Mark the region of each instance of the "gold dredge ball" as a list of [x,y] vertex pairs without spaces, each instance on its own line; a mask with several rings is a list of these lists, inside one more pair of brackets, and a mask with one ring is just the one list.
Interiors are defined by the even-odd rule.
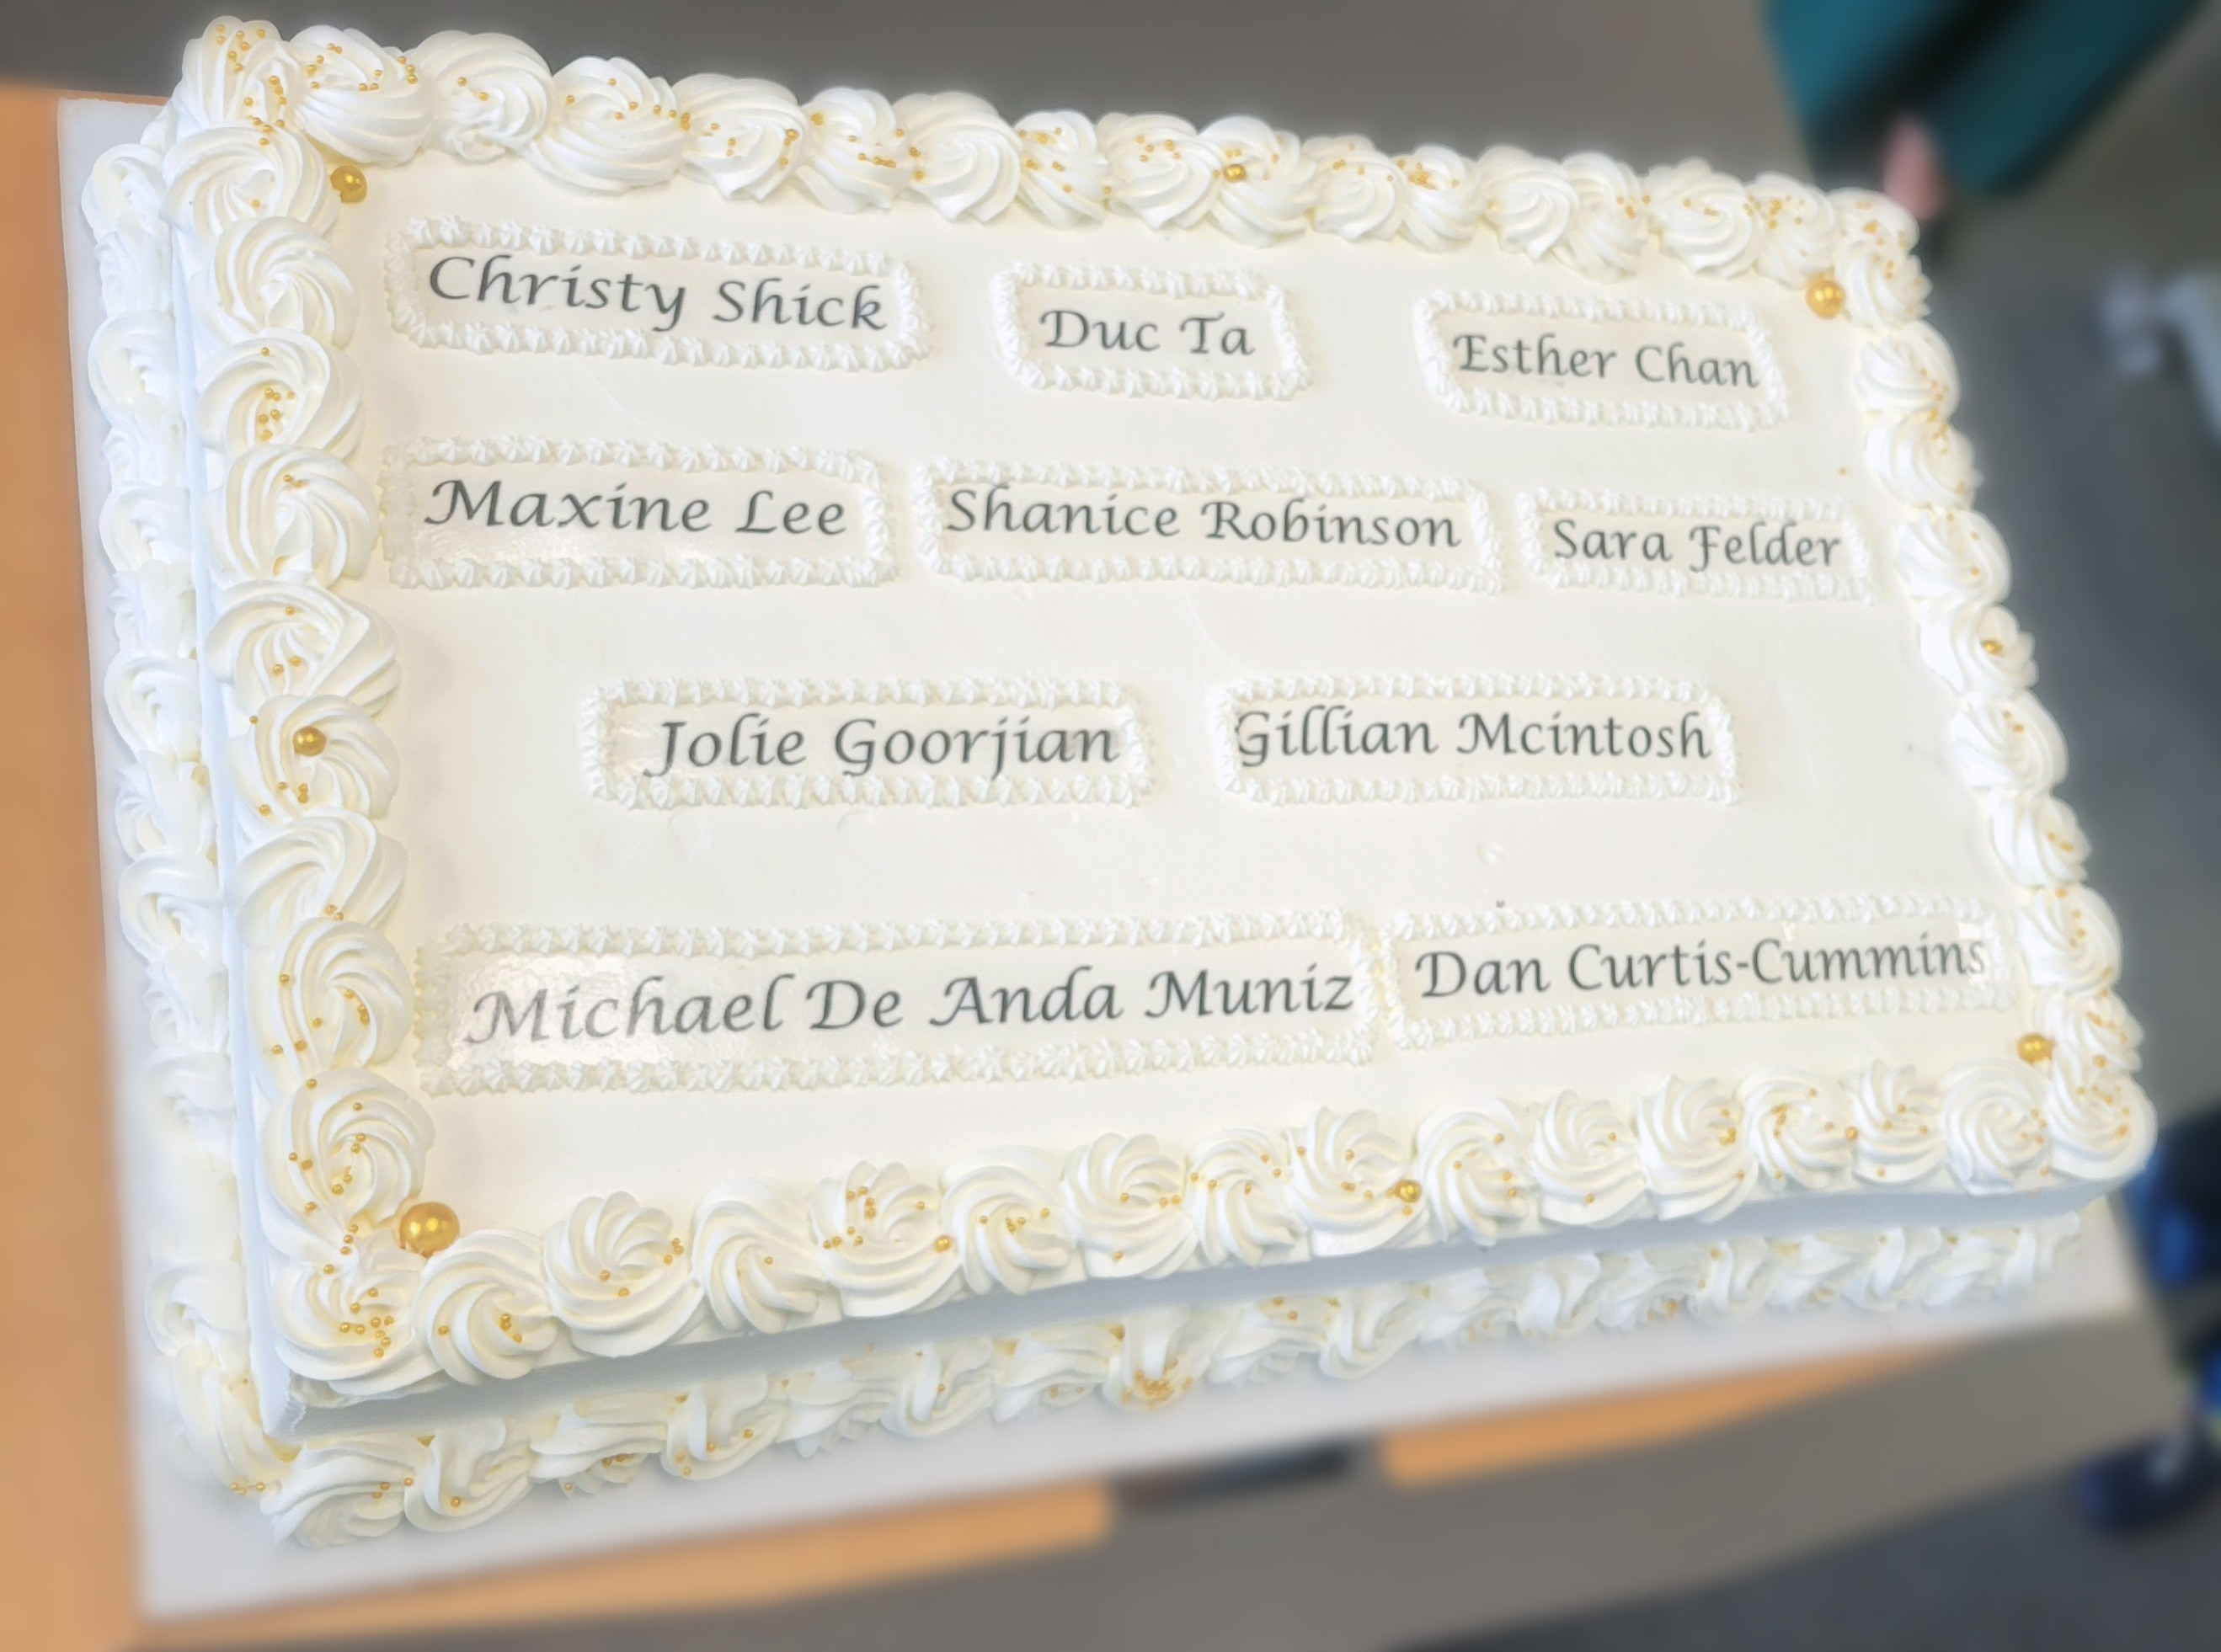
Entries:
[[1839,280],[1833,274],[1823,273],[1813,277],[1807,284],[1805,295],[1808,307],[1821,319],[1830,319],[1841,313],[1845,307],[1848,295]]
[[312,723],[296,729],[291,738],[291,745],[295,753],[305,757],[314,757],[324,751],[328,743],[326,736],[320,727]]
[[2025,1063],[2035,1064],[2047,1061],[2053,1053],[2054,1041],[2044,1033],[2030,1032],[2019,1038],[2017,1047],[2018,1056]]
[[404,1212],[398,1219],[398,1235],[404,1247],[428,1258],[451,1245],[460,1235],[459,1216],[448,1205],[436,1201],[421,1201]]
[[331,184],[342,203],[351,204],[359,203],[366,197],[367,190],[367,178],[362,168],[352,162],[343,162],[332,168],[329,176]]

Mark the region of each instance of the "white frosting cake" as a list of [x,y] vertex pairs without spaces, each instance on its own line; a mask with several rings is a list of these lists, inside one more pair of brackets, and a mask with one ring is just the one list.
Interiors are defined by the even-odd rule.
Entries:
[[510,38],[439,34],[413,51],[225,19],[191,45],[176,97],[87,190],[107,315],[90,360],[113,487],[100,527],[120,588],[108,707],[134,757],[116,802],[124,927],[147,976],[166,1167],[152,1319],[193,1456],[306,1542],[475,1524],[532,1492],[728,1473],[779,1444],[809,1454],[874,1425],[915,1437],[1079,1400],[1142,1410],[1306,1364],[1354,1379],[1412,1346],[1849,1304],[1936,1307],[2030,1283],[2151,1141],[2111,920],[2056,784],[2066,762],[2006,594],[1904,214],[1884,199],[1711,171],[1298,138],[1253,120],[997,113],[977,99],[656,78],[615,57],[555,69]]

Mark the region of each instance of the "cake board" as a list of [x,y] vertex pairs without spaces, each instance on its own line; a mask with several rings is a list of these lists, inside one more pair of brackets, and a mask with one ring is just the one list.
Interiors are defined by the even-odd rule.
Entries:
[[[2118,1250],[2102,1234],[2080,1267],[2029,1303],[1949,1321],[1837,1319],[1751,1327],[1752,1336],[1616,1346],[1573,1365],[1515,1361],[1477,1386],[1454,1357],[1383,1378],[1362,1403],[1299,1387],[1193,1407],[1129,1431],[1129,1418],[1075,1415],[1013,1441],[953,1441],[954,1452],[858,1451],[843,1475],[822,1466],[790,1493],[777,1474],[750,1476],[729,1507],[705,1507],[700,1488],[660,1487],[658,1495],[550,1510],[551,1530],[526,1519],[441,1548],[437,1569],[454,1574],[733,1525],[759,1525],[1046,1481],[1450,1417],[1483,1408],[1522,1412],[1517,1419],[1400,1441],[1387,1453],[1392,1473],[1417,1481],[1462,1441],[1467,1471],[1667,1437],[1785,1396],[1873,1375],[1877,1350],[1930,1347],[1986,1330],[2026,1330],[2121,1314],[2133,1300]],[[98,961],[90,944],[86,845],[106,812],[89,797],[83,702],[52,691],[84,669],[74,567],[68,564],[67,426],[55,418],[62,302],[49,249],[58,228],[82,265],[85,247],[70,203],[92,155],[144,123],[141,106],[77,103],[66,109],[59,203],[41,156],[53,128],[52,95],[18,94],[6,113],[26,163],[9,186],[23,197],[11,319],[44,353],[18,381],[19,559],[51,556],[42,585],[22,570],[8,658],[28,679],[22,703],[56,703],[62,713],[28,733],[53,749],[22,752],[23,772],[53,775],[61,806],[15,828],[44,833],[10,863],[44,871],[9,910],[39,942],[12,950],[34,972],[10,1004],[27,1019],[16,1043],[55,1070],[27,1072],[12,1107],[31,1112],[14,1138],[38,1162],[71,1168],[28,1191],[15,1214],[32,1233],[95,1231],[41,1282],[67,1303],[48,1322],[85,1329],[50,1343],[34,1381],[64,1388],[85,1423],[51,1431],[53,1484],[72,1484],[84,1507],[34,1499],[40,1543],[73,1529],[76,1555],[115,1554],[122,1526],[113,1280],[103,1109],[94,1100]],[[429,1553],[396,1544],[391,1560],[273,1552],[251,1518],[229,1528],[200,1493],[174,1477],[154,1438],[134,1445],[141,1512],[140,1600],[149,1617],[170,1618],[379,1587],[375,1627],[514,1616],[520,1598],[547,1614],[639,1600],[693,1608],[763,1597],[766,1583],[832,1585],[1097,1537],[1109,1526],[1109,1501],[1098,1484],[973,1504],[964,1515],[869,1516],[858,1523],[740,1540],[710,1565],[704,1548],[566,1568],[563,1587],[541,1580],[445,1586],[413,1609],[395,1587],[428,1576]],[[263,1634],[373,1627],[358,1608],[320,1606],[265,1623]],[[114,1578],[81,1580],[85,1623],[127,1611],[131,1592]],[[1662,1385],[1674,1393],[1529,1416],[1527,1411],[1573,1394],[1627,1393]],[[686,1554],[683,1574],[724,1579],[723,1593],[673,1593],[668,1555]],[[130,1071],[129,1014],[109,1018],[120,1032],[112,1069]],[[235,1641],[256,1631],[235,1621],[206,1632]],[[125,1232],[122,1272],[132,1278],[136,1231]],[[1720,1380],[1723,1370],[1755,1367],[1776,1375]],[[12,1551],[26,1561],[39,1552],[29,1533]],[[82,446],[97,467],[97,438]]]

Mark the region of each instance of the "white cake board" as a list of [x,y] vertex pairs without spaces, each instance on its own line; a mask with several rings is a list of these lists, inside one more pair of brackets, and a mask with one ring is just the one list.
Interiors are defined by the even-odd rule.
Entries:
[[[154,1620],[365,1591],[585,1553],[1085,1477],[1717,1377],[1759,1369],[2051,1329],[2132,1312],[2137,1289],[2117,1231],[2100,1213],[2084,1253],[2033,1295],[2016,1303],[1874,1317],[1847,1309],[1762,1319],[1729,1331],[1681,1323],[1631,1336],[1596,1335],[1548,1350],[1513,1342],[1468,1352],[1411,1352],[1361,1383],[1335,1383],[1308,1369],[1261,1389],[1197,1391],[1168,1412],[1142,1417],[1085,1404],[1005,1429],[983,1424],[929,1443],[876,1435],[814,1461],[769,1456],[726,1480],[685,1485],[649,1472],[629,1490],[591,1499],[535,1498],[487,1527],[435,1537],[408,1529],[371,1543],[322,1552],[274,1543],[255,1506],[184,1476],[170,1457],[164,1423],[148,1403],[132,1418],[141,1611]],[[70,99],[60,109],[60,157],[88,601],[95,706],[116,644],[106,615],[111,577],[95,530],[107,483],[101,446],[102,419],[86,389],[83,365],[100,306],[90,235],[74,206],[95,158],[111,145],[135,140],[155,111],[147,104]],[[144,1135],[131,1092],[120,1083],[115,1097],[130,1345],[142,1395],[156,1360],[135,1309],[144,1271],[144,1168],[135,1158]],[[135,1073],[149,1051],[137,958],[120,936],[115,905],[116,845],[103,834],[112,1068],[120,1076]],[[95,715],[99,818],[106,827],[122,751],[101,711]]]

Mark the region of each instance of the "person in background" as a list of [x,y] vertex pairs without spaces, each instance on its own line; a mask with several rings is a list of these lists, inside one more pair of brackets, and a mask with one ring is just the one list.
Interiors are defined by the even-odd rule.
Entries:
[[2191,0],[1768,0],[1767,24],[1789,99],[1804,134],[1816,175],[1824,184],[1876,184],[1925,225],[1943,220],[1956,198],[2007,191],[2038,176],[2198,4]]

